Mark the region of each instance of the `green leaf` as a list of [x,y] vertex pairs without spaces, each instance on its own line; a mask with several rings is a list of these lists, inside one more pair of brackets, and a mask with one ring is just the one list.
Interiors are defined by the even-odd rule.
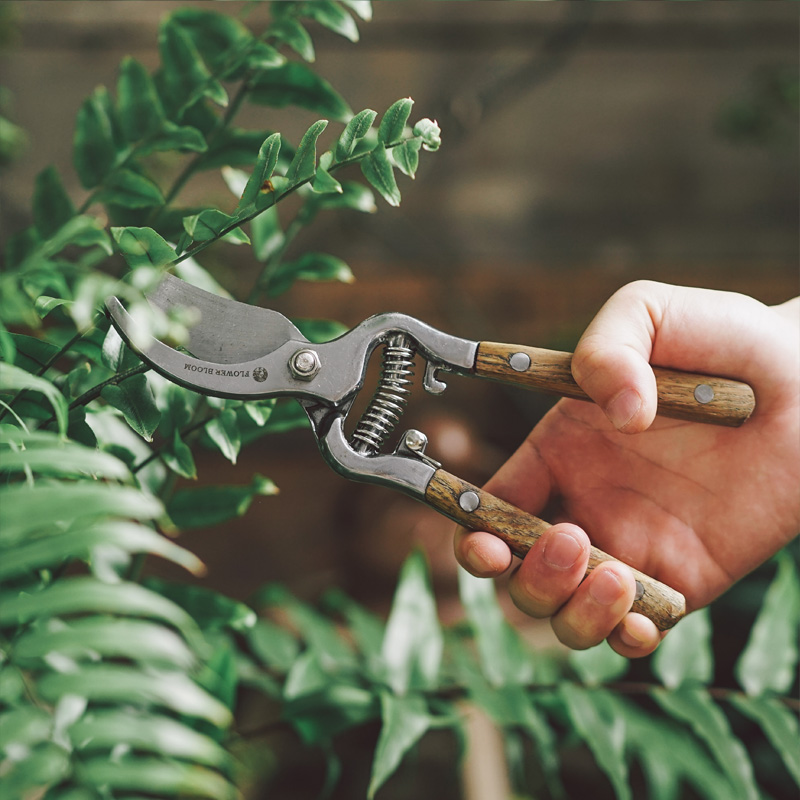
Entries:
[[58,254],[65,247],[72,244],[84,247],[99,245],[107,254],[111,255],[110,243],[101,223],[96,219],[87,215],[79,215],[70,219],[47,240],[41,245],[40,252],[43,256],[48,257]]
[[256,474],[249,486],[213,486],[196,489],[185,489],[177,491],[168,505],[168,514],[178,528],[183,530],[201,527],[210,527],[244,515],[249,508],[254,498],[261,496],[273,496],[279,491],[272,481]]
[[[220,700],[229,709],[234,710],[237,688],[239,680],[237,671],[235,651],[233,644],[227,636],[219,636],[214,644],[213,650],[209,658],[205,660],[196,678],[197,682],[213,696]],[[254,623],[256,614],[251,614]]]
[[[198,169],[216,169],[228,166],[233,167],[251,167],[255,164],[260,148],[273,132],[256,130],[252,131],[234,127],[224,129],[210,142],[208,150],[198,165]],[[288,164],[294,152],[293,147],[282,137],[278,164]]]
[[655,800],[677,800],[685,794],[680,792],[682,779],[690,782],[696,789],[699,795],[710,800],[730,800],[731,789],[724,777],[705,749],[681,727],[653,714],[649,708],[645,710],[617,696],[613,698],[616,715],[624,719],[627,729],[627,743],[632,754],[638,757],[647,780],[648,798]]
[[116,614],[154,618],[170,624],[179,630],[193,648],[199,649],[202,645],[202,639],[195,623],[187,613],[174,603],[158,594],[133,583],[108,584],[91,577],[74,577],[58,581],[47,588],[33,594],[6,592],[2,597],[3,602],[0,608],[0,623],[18,625],[37,619],[87,613]]
[[349,8],[364,21],[370,21],[372,18],[372,5],[370,0],[339,0],[343,5]]
[[171,151],[204,153],[209,148],[201,131],[190,125],[180,125],[165,119],[159,131],[138,149],[141,155],[147,155],[157,151]]
[[15,747],[29,747],[49,739],[52,731],[52,716],[42,709],[29,704],[0,714],[0,752],[7,752]]
[[189,670],[196,664],[196,658],[181,637],[168,628],[145,620],[92,616],[81,619],[72,620],[67,626],[63,623],[37,627],[17,640],[14,649],[14,662],[25,666],[56,653],[75,661],[95,661],[99,655],[107,659],[123,659],[158,667],[172,667],[182,670]]
[[692,612],[670,631],[654,655],[652,662],[653,671],[666,687],[674,689],[687,684],[709,684],[713,677],[713,651],[711,647],[711,626],[708,608]]
[[72,531],[69,535],[57,535],[35,540],[19,545],[7,552],[0,566],[0,580],[37,570],[59,565],[65,560],[78,558],[91,563],[98,549],[106,548],[125,553],[148,553],[155,554],[184,567],[196,574],[204,574],[205,568],[201,561],[191,553],[166,539],[147,527],[124,521],[102,522]]
[[91,785],[103,786],[114,791],[115,796],[121,796],[120,792],[140,791],[163,796],[199,797],[211,800],[234,800],[238,795],[236,788],[218,773],[199,766],[178,761],[167,761],[157,758],[125,758],[112,760],[105,756],[84,761],[80,766],[78,773],[82,781]]
[[335,159],[340,162],[347,160],[352,154],[355,146],[358,141],[364,138],[369,131],[377,115],[376,111],[369,109],[364,109],[350,119],[338,140],[335,149]]
[[328,29],[352,42],[356,42],[360,39],[357,25],[352,17],[338,4],[329,0],[314,0],[314,2],[307,2],[302,5],[302,14],[309,17]]
[[111,229],[112,235],[117,244],[119,250],[132,270],[147,266],[159,268],[163,267],[172,262],[176,257],[175,252],[165,240],[151,228],[145,227],[116,227]]
[[395,179],[392,167],[384,147],[379,145],[360,161],[362,172],[371,185],[377,190],[390,206],[399,206],[401,199],[400,192]]
[[342,185],[334,178],[330,174],[320,163],[317,169],[315,177],[312,186],[312,190],[316,193],[326,194],[329,193],[342,193]]
[[12,762],[10,773],[4,773],[2,786],[4,794],[10,798],[42,797],[43,788],[57,784],[67,777],[71,768],[69,754],[61,746],[48,742],[29,753],[25,759],[16,763]]
[[52,342],[22,334],[13,333],[9,335],[15,351],[14,365],[31,373],[36,373],[45,368],[59,352],[60,348]]
[[411,98],[404,98],[397,101],[387,110],[382,118],[378,131],[378,141],[384,145],[389,145],[401,140],[408,119],[414,102]]
[[213,79],[192,39],[182,26],[169,16],[162,24],[159,31],[159,48],[163,64],[163,68],[160,74],[164,89],[162,96],[169,116],[173,119],[178,119],[187,107],[204,95],[220,105],[227,105],[227,96],[219,82]]
[[283,66],[263,72],[254,80],[249,97],[253,103],[280,108],[291,106],[296,106],[319,113],[329,118],[344,122],[350,119],[352,112],[345,100],[338,94],[328,82],[318,76],[310,69],[300,62],[290,62]]
[[800,583],[793,559],[787,552],[781,552],[777,558],[778,566],[776,575],[767,591],[747,644],[735,667],[736,679],[749,695],[758,695],[768,691],[784,693],[789,691],[796,677],[798,656],[798,626],[800,622]]
[[212,72],[218,73],[231,64],[233,57],[245,53],[247,48],[254,42],[253,36],[244,24],[232,16],[219,12],[196,8],[184,8],[171,12],[170,23],[178,25],[188,34],[197,50]]
[[310,126],[303,136],[296,153],[286,173],[286,178],[292,184],[299,183],[312,177],[316,169],[316,142],[319,136],[327,126],[327,120],[319,120]]
[[259,427],[265,425],[270,418],[275,407],[276,401],[273,397],[266,400],[256,401],[250,400],[243,405],[244,410],[248,417],[256,423]]
[[245,60],[246,67],[254,71],[270,69],[282,66],[286,63],[287,59],[275,48],[258,40],[248,51]]
[[595,686],[622,678],[627,672],[630,666],[629,660],[618,654],[605,641],[587,650],[579,651],[572,651],[569,655],[569,663],[578,675],[583,683]]
[[312,195],[307,202],[308,211],[315,214],[320,211],[335,209],[350,209],[366,213],[375,213],[377,209],[374,195],[370,189],[362,183],[350,181],[346,181],[341,183],[342,193],[338,194]]
[[204,631],[216,631],[226,628],[239,632],[246,632],[256,623],[257,617],[253,609],[247,605],[206,587],[189,584],[182,584],[150,578],[144,583],[147,587],[185,610]]
[[349,631],[356,645],[366,659],[370,674],[376,677],[380,677],[378,668],[384,635],[384,625],[381,619],[350,598],[343,590],[333,589],[326,593],[324,598],[325,606],[344,617]]
[[0,443],[7,445],[12,444],[16,449],[0,449],[0,471],[20,471],[27,468],[38,474],[77,476],[90,475],[115,480],[126,481],[130,480],[130,472],[124,463],[110,454],[83,446],[75,442],[63,439],[55,434],[45,432],[25,433],[19,430],[12,436],[8,432],[0,431]]
[[121,62],[117,89],[120,123],[128,142],[136,142],[154,134],[159,130],[164,119],[164,112],[154,83],[149,73],[141,63],[130,56],[126,56]]
[[625,745],[625,723],[605,701],[607,694],[602,690],[589,690],[567,683],[562,683],[559,688],[559,693],[565,703],[567,711],[576,731],[591,750],[599,766],[609,778],[614,788],[618,800],[630,800],[632,796],[628,780],[628,768],[624,757]]
[[382,649],[382,654],[387,672],[387,681],[396,694],[403,694],[414,688],[429,688],[436,685],[441,664],[443,637],[437,614],[435,600],[430,583],[428,567],[424,554],[417,549],[406,560],[401,571],[385,633]]
[[731,784],[732,796],[746,800],[759,800],[760,794],[754,780],[751,762],[741,741],[735,737],[723,712],[704,689],[682,688],[674,691],[659,689],[653,690],[653,696],[663,710],[678,720],[687,723],[699,738],[705,743]]
[[152,441],[152,437],[162,417],[145,375],[137,374],[122,381],[117,385],[112,384],[103,388],[101,395],[109,404],[121,411],[129,425],[147,441]]
[[33,375],[18,367],[7,363],[0,363],[0,391],[11,391],[18,392],[24,390],[43,393],[53,408],[59,430],[62,435],[66,433],[67,426],[68,408],[66,399],[50,381]]
[[287,697],[283,706],[283,717],[295,728],[306,744],[325,742],[341,731],[360,725],[375,718],[378,710],[378,702],[371,692],[360,687],[338,683],[331,684],[329,679],[324,686],[315,691],[311,691]]
[[281,146],[281,137],[279,133],[274,133],[265,139],[259,150],[255,165],[239,201],[238,207],[242,208],[254,202],[256,198],[263,189],[265,183],[272,175],[277,164]]
[[381,706],[382,728],[373,759],[370,782],[367,795],[370,800],[396,769],[405,755],[429,729],[432,719],[425,700],[421,695],[410,695],[399,697],[388,692],[381,692]]
[[277,606],[288,615],[293,625],[306,640],[308,647],[307,652],[312,652],[322,669],[338,670],[345,667],[352,668],[355,662],[353,651],[341,635],[335,624],[310,606],[301,602],[294,597],[282,586],[272,584],[264,587],[258,593],[258,602],[268,607]]
[[17,353],[13,337],[8,331],[4,323],[0,320],[0,359],[10,364],[15,364]]
[[33,214],[37,232],[44,239],[51,237],[77,214],[75,208],[66,192],[57,169],[53,166],[49,166],[39,173],[35,183],[33,201]]
[[110,177],[105,181],[102,188],[96,195],[97,201],[109,205],[113,205],[131,209],[146,208],[164,205],[164,198],[159,188],[153,181],[138,173],[128,169],[120,169],[114,171]]
[[216,417],[206,424],[205,430],[211,440],[217,447],[226,459],[235,465],[241,445],[241,439],[238,428],[237,414],[233,408],[226,408]]
[[73,163],[81,183],[87,190],[100,184],[109,173],[115,164],[117,152],[111,102],[105,87],[99,87],[84,102],[77,115],[73,144]]
[[110,751],[121,745],[125,745],[137,751],[156,753],[163,756],[189,760],[195,763],[215,767],[222,767],[229,764],[230,757],[224,749],[210,738],[176,720],[160,715],[132,713],[128,710],[95,710],[85,715],[69,727],[69,735],[75,747],[82,753],[92,752],[97,750]]
[[163,513],[163,507],[157,499],[138,490],[101,483],[81,482],[70,484],[65,482],[33,487],[14,485],[0,491],[0,543],[9,545],[34,532],[51,529],[55,525],[85,517],[116,516],[140,520],[154,519]]
[[342,260],[329,254],[312,252],[306,253],[296,260],[280,264],[278,268],[270,277],[268,288],[269,296],[276,296],[288,290],[297,280],[310,281],[335,281],[345,283],[352,283],[355,279],[349,266]]
[[[197,479],[197,472],[195,463],[191,448],[186,445],[181,438],[178,429],[173,431],[172,440],[170,446],[161,452],[161,457],[168,468],[177,474],[189,479]],[[177,522],[178,527],[185,527],[181,523]]]
[[259,660],[270,669],[282,673],[287,673],[298,657],[300,650],[299,642],[292,634],[269,620],[259,619],[247,633],[247,639],[252,650]]
[[422,144],[419,139],[410,139],[391,149],[392,160],[402,173],[413,179],[419,164],[419,152]]
[[265,36],[278,40],[292,49],[306,61],[312,63],[315,59],[315,53],[312,39],[304,27],[295,19],[285,15],[282,19],[272,21],[266,31]]
[[501,686],[509,683],[522,684],[530,682],[534,676],[531,654],[526,650],[516,630],[509,625],[497,601],[496,592],[493,582],[472,576],[463,569],[458,569],[459,595],[476,639],[483,674],[493,686]]
[[[228,215],[216,209],[207,209],[196,215],[185,217],[183,221],[185,230],[194,241],[210,241],[221,237],[224,231],[237,223],[236,217]],[[237,228],[233,228],[225,234],[224,239],[236,234],[249,244],[249,239],[244,232]]]
[[765,697],[741,697],[733,695],[731,699],[735,707],[743,714],[760,725],[766,737],[781,757],[787,769],[796,783],[800,786],[800,748],[796,745],[800,739],[800,727],[797,716],[780,699]]
[[263,211],[251,221],[251,238],[254,255],[259,262],[265,262],[283,247],[285,240],[285,236],[280,224],[277,207],[273,206]]

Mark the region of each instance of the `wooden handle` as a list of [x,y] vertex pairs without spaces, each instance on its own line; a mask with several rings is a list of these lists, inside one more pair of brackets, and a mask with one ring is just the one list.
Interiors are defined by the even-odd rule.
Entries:
[[[550,524],[513,506],[439,468],[434,474],[427,488],[425,498],[426,502],[441,513],[471,530],[487,531],[501,538],[516,556],[522,558],[545,531],[550,528]],[[637,584],[637,596],[631,609],[650,618],[660,630],[667,630],[676,624],[685,614],[685,599],[680,593],[632,568]],[[592,545],[587,570],[587,575],[598,565],[606,561],[618,561]]]
[[[751,387],[746,383],[714,377],[653,367],[657,383],[658,399],[658,414],[679,419],[736,427],[748,419],[755,407],[755,398]],[[475,365],[475,374],[480,377],[535,389],[581,400],[590,399],[574,380],[571,371],[572,353],[482,341],[478,347]]]

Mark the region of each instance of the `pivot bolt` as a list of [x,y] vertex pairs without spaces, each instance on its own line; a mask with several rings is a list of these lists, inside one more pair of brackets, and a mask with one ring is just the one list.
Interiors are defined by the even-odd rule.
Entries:
[[289,364],[290,371],[296,379],[308,381],[315,377],[321,369],[321,363],[318,354],[314,351],[310,349],[303,349],[296,352],[291,358]]

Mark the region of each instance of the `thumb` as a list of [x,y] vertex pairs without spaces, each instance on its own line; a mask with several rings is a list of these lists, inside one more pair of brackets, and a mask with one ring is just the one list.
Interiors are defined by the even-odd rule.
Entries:
[[572,361],[572,376],[594,402],[601,407],[615,428],[626,433],[639,432],[649,427],[655,416],[657,408],[657,391],[655,377],[650,365],[650,356],[664,308],[667,304],[668,286],[646,281],[638,281],[621,288],[606,302],[585,331],[575,349]]

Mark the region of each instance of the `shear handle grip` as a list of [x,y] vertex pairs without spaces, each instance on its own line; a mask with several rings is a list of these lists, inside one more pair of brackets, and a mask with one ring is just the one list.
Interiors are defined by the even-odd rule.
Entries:
[[[488,531],[504,541],[518,558],[522,558],[551,525],[439,468],[434,474],[427,488],[425,497],[426,503],[441,513],[471,530]],[[670,630],[685,614],[685,600],[682,594],[631,567],[637,584],[637,595],[631,610],[649,617],[661,631]],[[619,560],[592,546],[586,575],[603,562]]]
[[[748,384],[737,381],[656,367],[652,367],[656,378],[658,398],[658,414],[679,419],[735,427],[740,426],[753,412],[755,405],[753,390]],[[482,341],[478,346],[474,370],[476,376],[583,400],[590,399],[574,380],[571,370],[572,353]]]

